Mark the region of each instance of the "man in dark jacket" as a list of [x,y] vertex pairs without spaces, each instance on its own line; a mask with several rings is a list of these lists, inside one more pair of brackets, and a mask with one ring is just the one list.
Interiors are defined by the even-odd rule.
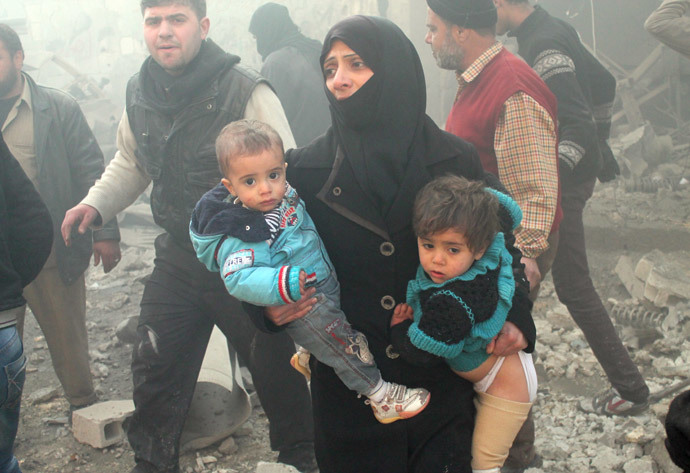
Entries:
[[13,157],[0,134],[0,471],[7,473],[20,473],[19,465],[13,454],[13,445],[18,426],[21,397],[25,376],[26,361],[21,340],[16,329],[17,317],[23,313],[26,302],[22,295],[23,288],[37,276],[50,253],[53,235],[51,219],[47,209],[31,182]]
[[[120,259],[118,227],[114,219],[100,231],[81,235],[69,249],[60,237],[59,227],[66,211],[82,199],[104,169],[103,155],[76,101],[62,91],[37,85],[32,78],[22,72],[24,53],[18,35],[8,25],[0,24],[0,53],[7,67],[0,72],[0,122],[6,143],[47,204],[53,221],[55,239],[52,253],[45,266],[34,282],[24,290],[24,295],[44,334],[56,374],[62,385],[71,410],[91,404],[96,400],[89,363],[86,317],[84,272],[93,252],[95,265],[102,261],[105,272],[110,271]],[[22,333],[24,318],[23,312],[17,319],[17,329]]]
[[561,182],[563,218],[561,222],[558,248],[552,268],[555,288],[559,298],[567,307],[572,316],[581,329],[613,387],[594,398],[593,407],[596,412],[609,415],[629,415],[641,412],[648,404],[649,389],[618,335],[589,275],[584,236],[583,211],[587,201],[592,195],[597,177],[603,182],[613,180],[620,171],[607,141],[611,124],[611,111],[615,94],[616,82],[614,77],[582,44],[576,31],[567,23],[551,16],[539,6],[533,7],[528,0],[494,0],[498,14],[497,33],[516,37],[520,55],[534,68],[557,98],[559,131],[559,169]]
[[109,219],[130,205],[152,180],[151,205],[155,221],[166,231],[156,239],[154,269],[145,286],[132,364],[135,411],[127,425],[127,436],[135,453],[136,473],[178,473],[180,439],[208,341],[215,324],[222,330],[250,370],[257,392],[270,423],[271,448],[281,451],[277,459],[309,472],[316,466],[313,450],[313,425],[309,395],[304,377],[288,366],[295,346],[286,333],[275,335],[259,333],[234,298],[230,297],[217,274],[209,272],[197,259],[189,237],[189,221],[197,200],[222,179],[215,155],[215,139],[225,124],[245,117],[267,122],[280,133],[287,149],[295,145],[280,102],[264,78],[238,64],[240,58],[227,53],[206,37],[210,26],[205,0],[142,0],[144,38],[151,55],[127,86],[126,109],[118,130],[118,151],[103,175],[80,204],[68,211],[62,226],[63,237],[70,242],[72,228],[78,224],[78,233]]
[[272,2],[263,5],[255,11],[250,22],[249,31],[256,39],[257,50],[264,61],[261,71],[262,76],[269,80],[281,102],[297,145],[301,147],[307,145],[314,139],[324,133],[331,123],[331,119],[327,100],[323,90],[323,75],[319,63],[321,48],[321,42],[303,36],[293,22],[286,7]]

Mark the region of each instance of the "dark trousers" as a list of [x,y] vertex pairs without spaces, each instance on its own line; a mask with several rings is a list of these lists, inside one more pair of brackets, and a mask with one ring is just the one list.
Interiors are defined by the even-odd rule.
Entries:
[[156,241],[156,258],[153,272],[146,284],[141,303],[141,313],[138,330],[140,341],[134,346],[132,366],[135,412],[126,425],[129,441],[135,453],[135,460],[156,472],[175,473],[179,472],[179,457],[180,439],[198,375],[213,326],[218,325],[251,373],[255,388],[270,424],[270,443],[275,451],[304,442],[313,442],[313,423],[308,389],[303,376],[288,366],[295,345],[286,333],[268,334],[257,331],[237,300],[228,295],[219,276],[208,272],[196,259],[194,255],[173,243],[168,235],[160,235]]
[[583,218],[583,210],[594,189],[596,178],[591,178],[588,182],[571,185],[564,181],[562,189],[562,205],[564,217],[560,225],[559,248],[552,268],[552,272],[555,289],[559,299],[568,309],[571,315],[584,334],[589,345],[612,385],[624,399],[634,402],[643,402],[649,397],[649,389],[618,335],[612,322],[594,286],[590,276],[586,251]]
[[[556,292],[560,301],[567,307],[571,315],[584,334],[595,356],[605,372],[612,386],[616,388],[624,399],[635,402],[644,402],[649,395],[649,389],[618,335],[608,314],[594,286],[590,276],[586,251],[583,217],[583,212],[587,201],[592,195],[596,181],[595,177],[583,183],[562,182],[562,199],[563,219],[560,223],[557,252],[551,269]],[[531,410],[529,415],[514,442],[505,465],[511,467],[520,467],[528,465],[534,457],[535,426]]]

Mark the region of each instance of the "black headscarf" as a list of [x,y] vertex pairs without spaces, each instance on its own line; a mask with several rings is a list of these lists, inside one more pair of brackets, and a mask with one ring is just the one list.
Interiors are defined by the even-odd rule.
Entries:
[[[410,210],[416,193],[428,180],[425,168],[426,154],[432,149],[438,159],[458,155],[444,134],[426,114],[426,88],[422,65],[413,44],[395,24],[383,18],[363,16],[352,16],[334,25],[325,37],[320,63],[324,62],[335,40],[340,40],[356,52],[375,73],[355,94],[339,102],[326,88],[326,93],[331,106],[332,125],[337,140],[352,168],[359,185],[372,200],[387,222],[408,221],[407,216],[388,214],[395,204],[409,201],[409,205],[396,205],[395,208]],[[399,189],[406,189],[405,195],[399,195]]]
[[259,7],[254,13],[250,21],[249,30],[256,38],[257,50],[264,61],[273,52],[287,46],[295,47],[314,67],[318,67],[317,59],[321,50],[321,43],[313,39],[307,38],[301,33],[290,17],[288,10],[285,6],[270,2]]

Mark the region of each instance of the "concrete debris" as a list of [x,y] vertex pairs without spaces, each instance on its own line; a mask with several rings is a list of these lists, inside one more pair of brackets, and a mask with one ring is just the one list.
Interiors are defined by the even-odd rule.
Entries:
[[134,404],[130,399],[120,401],[110,401],[97,403],[85,408],[74,410],[72,417],[72,428],[75,439],[80,442],[88,444],[96,448],[104,448],[122,441],[125,435],[122,425],[125,419],[132,415],[134,411]]
[[137,314],[137,316],[131,316],[120,322],[116,328],[116,335],[119,340],[124,343],[129,344],[134,344],[138,339],[136,330],[138,325],[139,318]]
[[633,270],[631,259],[625,255],[620,257],[616,266],[615,271],[621,281],[634,299],[646,299],[658,307],[666,307],[674,304],[680,300],[690,300],[690,252],[680,251],[665,253],[659,250],[653,250],[645,255],[638,261]]
[[221,443],[222,444],[218,447],[218,451],[224,455],[232,455],[237,452],[239,448],[233,437],[229,437]]
[[256,469],[256,473],[299,473],[299,471],[293,466],[280,463],[259,462]]
[[36,404],[45,403],[50,401],[57,397],[61,394],[61,389],[54,387],[46,387],[35,391],[28,396],[28,402],[31,404]]

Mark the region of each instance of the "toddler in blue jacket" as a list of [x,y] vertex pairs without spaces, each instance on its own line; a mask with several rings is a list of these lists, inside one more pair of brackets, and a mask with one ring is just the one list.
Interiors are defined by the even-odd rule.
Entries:
[[512,257],[506,248],[503,233],[499,231],[501,215],[510,221],[513,230],[519,225],[522,215],[518,205],[506,195],[456,176],[444,176],[428,183],[417,195],[413,215],[413,225],[418,238],[420,265],[415,279],[408,283],[407,302],[396,307],[391,325],[392,348],[410,363],[423,365],[442,359],[460,376],[474,383],[477,409],[472,445],[472,468],[475,473],[498,473],[518,432],[525,420],[536,394],[537,380],[531,356],[521,352],[506,358],[487,353],[487,347],[503,327],[512,304],[515,286],[512,268]]
[[[307,287],[315,286],[317,302],[307,315],[286,325],[286,329],[296,343],[316,356],[318,360],[333,368],[345,385],[359,394],[367,397],[377,419],[384,424],[414,416],[423,410],[429,402],[429,392],[422,388],[410,388],[383,380],[369,349],[366,337],[351,327],[340,309],[339,286],[332,264],[313,223],[297,193],[286,181],[286,166],[282,141],[276,131],[267,124],[254,120],[240,120],[227,125],[217,137],[216,152],[223,177],[220,184],[205,194],[197,204],[190,225],[190,236],[199,260],[211,271],[219,271],[229,293],[238,299],[258,306],[274,306],[299,301]],[[310,373],[307,351],[301,350],[290,360],[293,366],[308,377]]]

